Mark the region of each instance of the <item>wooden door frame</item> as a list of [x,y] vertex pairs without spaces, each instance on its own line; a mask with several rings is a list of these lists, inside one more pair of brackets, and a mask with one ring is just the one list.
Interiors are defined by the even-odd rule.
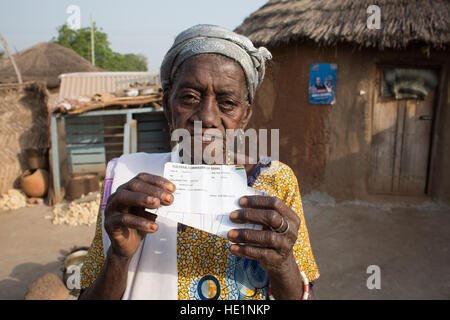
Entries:
[[448,81],[448,76],[445,71],[444,73],[445,67],[444,63],[437,66],[439,84],[436,89],[436,93],[435,97],[432,127],[431,131],[432,131],[431,137],[430,148],[427,183],[427,192],[426,194],[432,197],[434,192],[433,188],[433,184],[436,175],[434,171],[435,166],[437,159],[437,152],[439,147],[438,132],[442,120],[442,116],[443,96],[442,92],[444,92],[444,85],[446,85]]
[[[433,118],[431,127],[429,148],[427,169],[426,176],[426,187],[423,196],[431,199],[433,195],[433,182],[435,162],[436,161],[438,145],[438,130],[440,122],[440,117],[442,110],[441,106],[443,97],[442,97],[441,93],[446,80],[444,72],[444,63],[437,63],[433,61],[425,60],[427,61],[411,62],[407,62],[399,61],[398,63],[392,62],[375,62],[375,75],[374,84],[372,92],[370,111],[370,144],[369,155],[372,147],[372,139],[373,117],[376,100],[380,92],[380,86],[377,86],[377,80],[378,70],[391,67],[394,68],[412,68],[433,69],[437,71],[439,84],[436,89],[433,105]],[[418,197],[414,195],[390,194],[371,193],[369,187],[371,167],[370,156],[368,158],[368,168],[366,182],[367,180],[366,190],[369,195],[378,196],[399,197]]]

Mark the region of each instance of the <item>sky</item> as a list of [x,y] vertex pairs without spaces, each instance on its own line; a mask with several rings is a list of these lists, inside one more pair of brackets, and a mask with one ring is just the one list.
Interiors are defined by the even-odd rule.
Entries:
[[9,49],[14,53],[25,49],[38,43],[48,41],[57,35],[57,27],[67,22],[73,14],[67,12],[69,6],[74,5],[78,6],[80,11],[81,28],[90,26],[90,15],[98,27],[107,34],[113,50],[122,53],[144,54],[148,59],[149,72],[159,72],[159,68],[165,53],[171,46],[176,35],[192,25],[203,23],[220,25],[232,30],[243,22],[245,18],[265,4],[267,0],[144,0],[129,0],[125,1],[113,0],[0,0],[0,32],[8,42]]

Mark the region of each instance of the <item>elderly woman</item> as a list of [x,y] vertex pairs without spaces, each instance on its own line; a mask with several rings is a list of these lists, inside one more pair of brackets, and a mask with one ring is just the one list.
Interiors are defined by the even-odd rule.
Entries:
[[[318,279],[319,275],[310,246],[296,177],[288,166],[276,160],[244,164],[250,186],[271,196],[244,196],[239,201],[241,209],[230,213],[230,220],[236,223],[250,223],[262,225],[262,230],[236,229],[229,231],[227,239],[184,225],[172,223],[143,210],[172,205],[176,185],[163,177],[164,162],[181,160],[176,151],[168,154],[131,154],[111,161],[108,165],[103,196],[103,202],[97,224],[96,234],[82,270],[80,299],[269,299],[302,299],[309,287],[304,284]],[[264,48],[256,49],[249,39],[217,26],[197,25],[179,34],[161,65],[164,110],[171,129],[183,128],[193,133],[195,121],[202,121],[202,130],[216,129],[226,137],[226,129],[245,129],[254,110],[253,105],[256,90],[264,77],[265,63],[272,55]],[[202,143],[203,150],[208,144],[205,138]],[[120,178],[113,175],[121,171]]]

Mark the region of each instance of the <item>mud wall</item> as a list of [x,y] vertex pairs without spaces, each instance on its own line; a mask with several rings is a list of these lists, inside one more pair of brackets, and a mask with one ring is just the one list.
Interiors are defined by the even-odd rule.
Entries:
[[[311,43],[297,43],[270,49],[274,57],[272,65],[268,67],[265,79],[256,96],[254,113],[250,126],[256,128],[280,128],[280,160],[291,166],[297,175],[302,193],[307,194],[314,190],[327,193],[338,201],[353,200],[396,202],[438,200],[450,202],[450,170],[446,169],[450,164],[450,98],[447,93],[449,88],[449,63],[448,52],[428,52],[421,47],[411,48],[405,51],[380,51],[373,49],[361,49],[348,45],[342,45],[335,47],[319,47]],[[438,114],[433,139],[429,194],[420,199],[395,196],[382,196],[368,194],[368,174],[369,176],[372,110],[376,85],[376,72],[378,64],[415,65],[439,67],[441,71],[441,86],[438,91],[439,97],[436,110]],[[312,63],[338,63],[336,97],[336,105],[316,105],[308,104],[309,71]]]
[[7,192],[10,189],[19,187],[18,181],[20,176],[24,170],[28,169],[25,153],[26,148],[47,148],[49,144],[48,137],[48,130],[47,91],[44,83],[29,82],[22,84],[6,84],[0,85],[0,164],[0,194]]

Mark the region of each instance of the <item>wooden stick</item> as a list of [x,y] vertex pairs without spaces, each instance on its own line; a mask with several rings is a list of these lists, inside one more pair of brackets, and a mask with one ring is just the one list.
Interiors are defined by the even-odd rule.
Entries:
[[6,52],[13,66],[18,79],[18,81],[21,85],[23,83],[21,75],[19,70],[16,64],[12,55],[11,54],[7,45],[7,43],[3,36],[0,33],[0,39],[2,42]]
[[114,105],[120,105],[124,108],[127,108],[128,105],[136,105],[150,103],[159,101],[161,99],[158,97],[150,97],[143,99],[132,99],[128,98],[127,101],[123,99],[117,99],[106,102],[102,102],[92,103],[89,102],[80,104],[76,106],[72,109],[67,111],[68,114],[78,114],[97,109],[103,108]]

